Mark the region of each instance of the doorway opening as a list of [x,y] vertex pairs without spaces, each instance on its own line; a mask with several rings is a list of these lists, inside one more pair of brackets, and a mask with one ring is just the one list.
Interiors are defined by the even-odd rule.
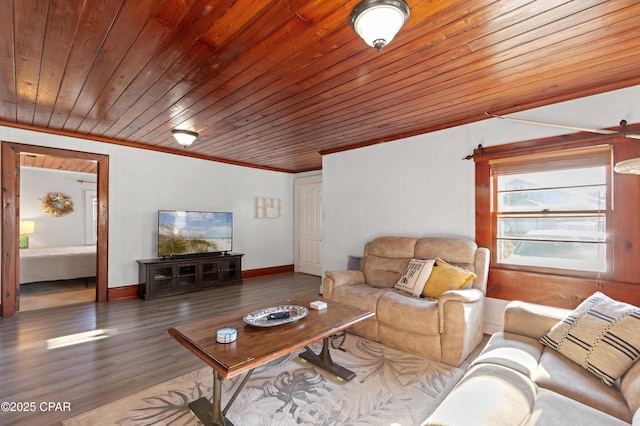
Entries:
[[[20,233],[21,241],[19,253],[20,259],[20,312],[70,305],[95,301],[97,210],[97,162],[92,160],[70,159],[27,152],[20,152]],[[69,208],[62,211],[53,207],[62,204],[58,199],[62,196],[66,197]],[[22,235],[22,227],[26,223],[31,235]]]
[[[20,217],[20,179],[20,156],[26,154],[55,158],[52,162],[58,162],[71,169],[73,162],[86,165],[92,163],[95,167],[95,184],[93,189],[95,193],[95,217],[90,219],[95,225],[95,236],[86,236],[85,243],[95,238],[95,252],[93,256],[95,268],[95,277],[92,281],[88,280],[81,282],[87,287],[94,286],[92,301],[107,301],[108,281],[107,283],[108,252],[108,156],[98,154],[6,142],[2,142],[2,186],[4,190],[2,196],[2,249],[3,261],[1,266],[3,279],[0,285],[3,297],[0,306],[1,317],[11,316],[20,310],[20,235],[19,231]],[[79,202],[79,208],[82,210],[90,202]]]

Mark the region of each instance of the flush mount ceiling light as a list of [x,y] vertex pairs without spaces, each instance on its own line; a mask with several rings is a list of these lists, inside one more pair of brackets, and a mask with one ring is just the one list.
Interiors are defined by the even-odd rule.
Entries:
[[402,0],[363,0],[353,11],[351,15],[351,25],[355,32],[369,45],[380,51],[386,44],[390,43],[409,17],[410,10],[407,4]]
[[198,133],[186,130],[180,130],[176,129],[171,131],[172,134],[179,144],[186,148],[192,144],[198,136]]

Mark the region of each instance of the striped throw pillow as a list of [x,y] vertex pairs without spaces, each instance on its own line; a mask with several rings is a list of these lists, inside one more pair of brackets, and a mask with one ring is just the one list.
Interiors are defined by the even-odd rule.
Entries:
[[579,305],[574,311],[556,325],[541,339],[541,343],[557,351],[599,378],[605,386],[612,386],[640,357],[640,308],[621,302],[613,300],[600,292],[596,292]]
[[403,275],[393,287],[397,289],[408,293],[418,298],[422,293],[424,287],[432,271],[435,261],[434,259],[427,260],[417,259],[412,259],[408,264]]

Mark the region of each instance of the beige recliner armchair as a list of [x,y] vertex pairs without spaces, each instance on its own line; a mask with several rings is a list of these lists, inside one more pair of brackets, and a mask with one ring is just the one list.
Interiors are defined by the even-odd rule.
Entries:
[[[326,300],[339,302],[374,312],[376,316],[350,328],[349,332],[456,367],[475,349],[482,339],[485,307],[485,296],[489,263],[489,250],[478,246],[474,241],[461,238],[429,237],[422,238],[387,236],[378,238],[365,245],[361,270],[327,271],[322,286],[323,296]],[[393,288],[404,272],[411,259],[433,259],[437,258],[473,272],[478,276],[463,289],[444,291],[437,300],[415,296]]]

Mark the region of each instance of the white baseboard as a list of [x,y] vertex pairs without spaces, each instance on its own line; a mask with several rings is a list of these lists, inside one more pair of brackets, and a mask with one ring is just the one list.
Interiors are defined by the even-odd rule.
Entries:
[[488,298],[485,299],[485,304],[486,308],[485,315],[484,332],[487,334],[492,334],[503,330],[504,320],[504,310],[509,301],[500,299]]
[[484,328],[484,334],[486,334],[491,335],[495,333],[500,332],[503,330],[503,324],[498,324],[486,323],[485,321]]

